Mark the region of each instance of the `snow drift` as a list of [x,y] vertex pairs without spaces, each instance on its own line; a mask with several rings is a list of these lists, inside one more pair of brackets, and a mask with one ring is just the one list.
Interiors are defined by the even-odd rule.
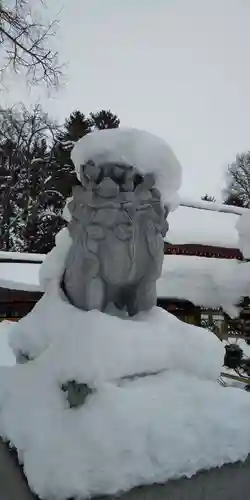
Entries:
[[[57,237],[56,247],[45,260],[40,271],[40,278],[45,294],[30,314],[10,329],[10,344],[16,356],[29,360],[25,364],[0,368],[0,436],[16,448],[31,489],[42,499],[66,500],[71,497],[85,499],[95,495],[115,494],[139,485],[165,482],[170,479],[193,475],[198,471],[245,459],[250,452],[250,438],[249,425],[250,401],[248,393],[234,388],[223,388],[217,383],[224,357],[224,346],[213,333],[182,322],[162,309],[156,307],[132,318],[122,317],[114,310],[107,314],[96,311],[85,312],[72,306],[67,300],[60,287],[60,279],[64,269],[65,257],[72,243],[66,228]],[[90,134],[79,141],[74,147],[72,155],[78,174],[81,164],[91,159],[97,162],[120,161],[134,166],[143,173],[153,173],[164,200],[171,207],[176,201],[176,193],[180,183],[180,165],[164,141],[144,132],[128,129],[117,132],[109,130]],[[84,404],[76,408],[70,407],[64,388],[71,381],[86,384],[90,390]]]
[[[56,282],[51,281],[47,292],[32,312],[11,329],[11,344],[15,352],[27,354],[33,361],[10,368],[2,368],[0,376],[0,435],[16,447],[32,490],[45,499],[52,497],[61,500],[71,497],[87,498],[100,494],[113,494],[139,485],[165,481],[183,476],[191,476],[201,469],[206,469],[246,458],[250,450],[249,418],[250,401],[248,393],[234,388],[223,388],[216,381],[221,369],[224,353],[223,345],[211,332],[183,323],[159,307],[130,319],[120,318],[95,311],[85,312],[76,309],[66,301]],[[93,392],[79,409],[70,409],[61,385],[70,380],[87,383]]]

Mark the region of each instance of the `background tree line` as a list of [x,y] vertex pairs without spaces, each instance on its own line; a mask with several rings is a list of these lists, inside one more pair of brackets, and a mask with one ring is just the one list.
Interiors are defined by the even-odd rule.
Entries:
[[[247,151],[237,155],[235,161],[228,165],[226,176],[226,187],[222,191],[223,204],[241,207],[250,208],[250,151]],[[201,198],[203,200],[211,202],[215,202],[216,201],[215,197],[207,194]]]
[[52,120],[38,104],[31,112],[21,105],[7,109],[0,108],[0,246],[0,250],[47,253],[53,247],[55,235],[64,224],[62,217],[62,212],[66,199],[71,193],[73,185],[77,183],[74,167],[70,158],[70,153],[75,141],[95,130],[115,128],[119,127],[120,122],[118,117],[109,110],[104,110],[85,116],[81,111],[77,110],[71,113],[62,127]]
[[[0,249],[6,250],[48,253],[54,243],[54,236],[64,224],[61,214],[66,198],[70,195],[73,184],[77,182],[70,156],[73,143],[81,137],[95,130],[106,128],[115,128],[119,126],[119,118],[110,111],[103,110],[86,116],[79,110],[73,112],[65,121],[64,126],[59,126],[38,105],[30,112],[22,106],[15,106],[8,109],[0,108]],[[53,89],[58,86],[62,73],[62,68],[57,51],[53,47],[53,41],[58,25],[58,20],[47,21],[45,0],[0,0],[0,90],[4,85],[4,78],[6,74],[20,73],[24,75],[28,84],[34,85],[42,83]],[[238,155],[233,163],[228,166],[226,186],[222,193],[224,204],[250,208],[250,150]],[[215,203],[215,197],[207,194],[201,199]]]
[[[78,182],[70,156],[71,151],[75,141],[95,130],[118,128],[121,120],[109,110],[102,110],[87,116],[78,110],[71,113],[61,127],[47,115],[38,104],[31,112],[21,105],[17,105],[11,108],[0,108],[0,250],[46,253],[53,247],[56,233],[64,226],[65,222],[62,217],[62,213],[66,200],[71,194],[72,186]],[[228,166],[227,177],[227,187],[223,190],[224,204],[250,207],[250,151],[237,156],[236,161]],[[212,202],[216,201],[214,197],[205,194],[202,199]]]

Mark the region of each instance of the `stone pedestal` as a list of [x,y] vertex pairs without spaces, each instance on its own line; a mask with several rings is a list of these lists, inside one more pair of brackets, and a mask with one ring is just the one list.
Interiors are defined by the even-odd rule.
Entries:
[[35,500],[36,496],[32,494],[29,488],[25,477],[20,466],[19,466],[15,452],[10,452],[6,444],[0,439],[0,500]]
[[[98,500],[206,500],[247,500],[250,496],[250,457],[243,463],[238,463],[226,465],[220,468],[216,468],[208,471],[201,472],[189,479],[184,478],[174,481],[170,481],[164,485],[154,485],[136,488],[119,496],[98,497]],[[21,469],[18,464],[15,454],[9,451],[8,447],[0,440],[0,500],[36,500],[39,498],[31,493]]]

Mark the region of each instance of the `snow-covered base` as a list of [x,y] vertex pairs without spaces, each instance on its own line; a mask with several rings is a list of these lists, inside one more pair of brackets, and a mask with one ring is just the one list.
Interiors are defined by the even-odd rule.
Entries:
[[[11,343],[16,352],[22,351],[37,359],[24,365],[2,368],[0,374],[0,435],[11,442],[17,449],[31,488],[42,498],[66,499],[70,497],[85,498],[99,494],[111,494],[140,485],[166,481],[171,478],[191,476],[201,469],[207,469],[227,463],[245,459],[250,451],[249,417],[250,411],[249,393],[232,388],[223,388],[216,381],[221,369],[224,353],[223,345],[211,332],[185,324],[159,308],[129,320],[94,311],[84,313],[67,303],[55,282],[51,282],[45,295],[32,312],[11,330]],[[77,409],[70,409],[64,393],[60,388],[61,384],[73,379],[86,383],[95,390],[83,406]],[[136,374],[138,378],[131,380],[122,378]]]

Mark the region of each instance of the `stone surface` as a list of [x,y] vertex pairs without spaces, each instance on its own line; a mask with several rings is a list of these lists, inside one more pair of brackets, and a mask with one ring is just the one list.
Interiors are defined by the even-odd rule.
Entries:
[[94,391],[90,388],[89,388],[87,384],[81,383],[79,383],[74,380],[68,382],[62,386],[62,390],[65,394],[70,407],[71,408],[77,408],[81,406],[85,403],[85,401]]
[[25,477],[18,463],[15,452],[10,452],[6,444],[5,445],[0,438],[0,500],[34,500],[36,497],[31,492],[29,488]]
[[68,253],[62,285],[67,296],[73,305],[84,310],[98,309],[103,312],[109,303],[112,303],[132,316],[143,310],[150,310],[156,303],[156,281],[161,274],[164,252],[164,237],[168,228],[166,219],[168,211],[164,207],[161,201],[159,191],[154,188],[154,177],[150,175],[141,176],[132,166],[120,164],[110,164],[96,165],[92,162],[81,167],[81,177],[82,186],[76,186],[73,191],[73,197],[68,207],[72,217],[68,227],[73,243]]
[[[199,473],[190,479],[181,479],[174,481],[170,481],[163,485],[159,485],[143,486],[130,491],[119,496],[112,496],[98,497],[98,500],[206,500],[248,500],[250,497],[250,457],[243,463],[238,463],[226,465],[222,467]],[[0,439],[0,500],[37,500],[37,497],[31,493],[21,469],[18,464],[15,454],[10,452],[7,446]]]

